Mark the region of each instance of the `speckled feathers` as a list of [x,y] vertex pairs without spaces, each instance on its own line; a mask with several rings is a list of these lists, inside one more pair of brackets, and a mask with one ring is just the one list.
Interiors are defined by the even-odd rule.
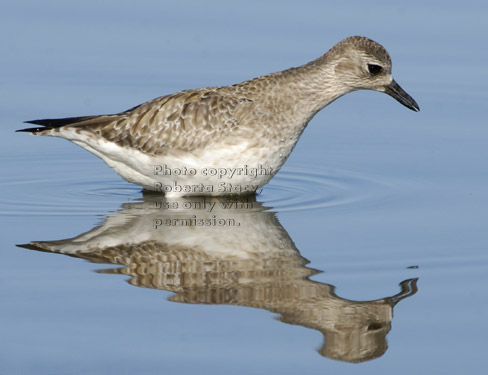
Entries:
[[[216,87],[188,90],[154,99],[120,114],[61,119],[28,121],[34,124],[44,126],[20,130],[37,134],[66,138],[100,157],[126,179],[150,189],[154,181],[151,166],[165,164],[179,168],[187,165],[197,169],[209,166],[224,168],[237,168],[247,165],[256,167],[262,165],[274,171],[272,175],[257,182],[259,186],[264,185],[279,170],[290,154],[304,129],[314,115],[334,100],[354,90],[369,89],[387,93],[412,110],[418,111],[418,105],[391,77],[391,60],[387,51],[379,44],[365,37],[353,36],[340,42],[319,58],[302,66],[263,76],[231,86]],[[217,183],[195,178],[196,183]],[[243,179],[237,182],[243,184],[254,182]]]

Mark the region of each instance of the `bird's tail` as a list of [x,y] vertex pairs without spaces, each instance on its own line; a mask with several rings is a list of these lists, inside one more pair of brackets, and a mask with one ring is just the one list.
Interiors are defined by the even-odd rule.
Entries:
[[46,131],[63,127],[68,125],[73,126],[105,125],[115,120],[121,116],[118,115],[103,115],[99,116],[92,116],[74,117],[55,119],[45,119],[26,121],[24,122],[29,124],[40,125],[40,127],[33,127],[16,130],[16,132],[29,132],[33,134],[41,134]]
[[71,125],[82,122],[92,119],[97,116],[86,116],[82,117],[74,117],[55,119],[45,119],[26,121],[24,123],[39,125],[42,127],[37,127],[27,128],[16,130],[16,132],[23,132],[38,133],[46,130],[50,130],[55,128],[59,128],[67,125]]

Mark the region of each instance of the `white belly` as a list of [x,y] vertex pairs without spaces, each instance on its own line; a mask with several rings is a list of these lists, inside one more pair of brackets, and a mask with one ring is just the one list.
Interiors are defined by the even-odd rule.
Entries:
[[101,139],[87,138],[66,134],[65,137],[101,158],[122,177],[128,181],[142,186],[146,189],[163,193],[168,196],[213,195],[253,194],[270,180],[279,170],[294,147],[294,143],[276,145],[268,147],[250,148],[246,142],[231,146],[226,145],[211,147],[191,152],[183,152],[179,151],[171,152],[167,155],[148,155],[137,150],[119,146]]

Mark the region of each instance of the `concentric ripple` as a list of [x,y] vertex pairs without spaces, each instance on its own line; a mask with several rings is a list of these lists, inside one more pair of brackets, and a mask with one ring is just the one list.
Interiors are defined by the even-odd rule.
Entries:
[[1,215],[5,216],[44,215],[99,215],[118,208],[122,203],[136,199],[140,196],[141,188],[135,185],[129,184],[120,179],[101,162],[92,158],[77,160],[51,160],[49,155],[43,155],[42,159],[30,159],[26,157],[15,160],[15,167],[6,174],[2,174],[0,182],[2,193],[0,197]]
[[290,167],[284,167],[270,182],[262,191],[259,198],[268,206],[279,212],[289,211],[319,209],[336,210],[352,210],[356,207],[378,204],[390,198],[391,185],[361,174],[350,171],[337,169],[306,169],[297,165]]
[[[52,160],[53,156],[44,155],[42,159],[33,160],[27,157],[15,160],[16,166],[7,174],[3,174],[0,183],[3,193],[0,197],[1,208],[0,215],[6,216],[19,215],[98,215],[119,208],[121,204],[141,199],[141,187],[125,182],[120,178],[103,163],[92,158],[85,158],[78,160]],[[257,199],[272,210],[277,212],[288,211],[324,209],[329,210],[352,210],[360,206],[376,204],[389,199],[391,188],[388,184],[358,173],[339,169],[308,169],[297,165],[284,167],[259,193]]]

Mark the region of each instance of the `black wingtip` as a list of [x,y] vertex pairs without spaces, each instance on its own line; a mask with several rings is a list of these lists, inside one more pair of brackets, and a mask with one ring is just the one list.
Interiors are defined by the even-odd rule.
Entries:
[[22,123],[29,124],[40,125],[43,127],[36,127],[20,129],[19,129],[14,132],[24,132],[37,133],[45,130],[49,130],[53,128],[52,124],[50,124],[54,121],[47,119],[44,119],[40,120],[33,120],[25,121]]
[[66,118],[48,119],[42,119],[25,121],[25,123],[39,125],[50,128],[58,128],[67,125],[75,124],[81,122],[92,119],[99,116],[83,116],[81,117],[70,117]]
[[42,119],[25,121],[24,123],[38,125],[43,127],[36,127],[17,130],[17,132],[27,132],[36,133],[48,130],[60,128],[69,125],[77,125],[84,122],[92,120],[101,120],[96,123],[99,124],[108,124],[114,120],[114,116],[106,115],[100,116],[91,116],[73,117],[53,119]]
[[[24,123],[31,124],[39,125],[47,127],[51,127],[55,124],[54,123],[58,122],[58,119],[39,119],[35,120],[32,120],[24,121]],[[62,120],[64,120],[63,118]]]
[[54,128],[58,128],[67,125],[79,122],[90,118],[90,116],[83,117],[76,117],[56,119],[41,119],[25,121],[23,122],[27,124],[41,125],[43,127],[38,127],[28,128],[16,130],[16,132],[24,132],[37,133],[45,130],[49,130]]

